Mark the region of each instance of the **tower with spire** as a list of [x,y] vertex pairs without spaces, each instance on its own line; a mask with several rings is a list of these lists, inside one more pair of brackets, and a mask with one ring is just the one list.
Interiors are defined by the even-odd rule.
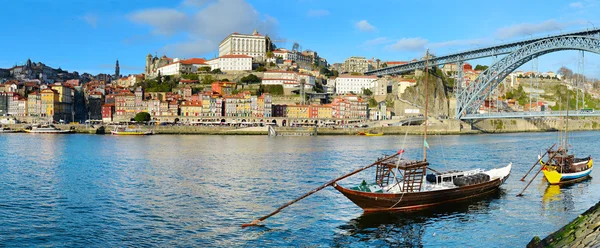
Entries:
[[115,73],[115,80],[119,79],[120,77],[120,71],[119,62],[120,61],[116,60]]

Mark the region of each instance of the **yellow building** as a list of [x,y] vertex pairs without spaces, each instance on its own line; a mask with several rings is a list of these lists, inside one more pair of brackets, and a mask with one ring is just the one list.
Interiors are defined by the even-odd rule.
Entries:
[[57,91],[50,89],[45,89],[41,91],[41,98],[42,104],[40,113],[42,118],[43,117],[47,117],[49,121],[53,121],[54,115],[56,112],[57,106],[59,102],[59,94]]
[[290,105],[288,106],[287,107],[287,117],[292,118],[304,118],[308,119],[309,117],[309,106],[307,105]]
[[203,102],[199,101],[188,101],[181,104],[181,116],[202,116]]

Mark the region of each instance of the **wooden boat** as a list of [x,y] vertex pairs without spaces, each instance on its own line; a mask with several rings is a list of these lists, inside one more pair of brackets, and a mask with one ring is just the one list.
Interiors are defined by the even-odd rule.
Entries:
[[140,128],[119,127],[117,127],[113,130],[111,130],[111,134],[114,135],[151,135],[155,133],[151,130],[144,130]]
[[[435,178],[434,182],[425,181],[425,172],[429,165],[426,160],[416,161],[410,161],[397,158],[385,158],[377,162],[376,184],[367,184],[363,181],[363,187],[345,188],[334,182],[333,187],[366,212],[387,211],[408,211],[432,207],[470,199],[476,197],[483,196],[497,191],[510,175],[512,164],[510,163],[504,167],[487,171],[480,170],[460,171],[449,173],[430,174]],[[400,179],[392,175],[404,175]]]
[[[320,190],[329,186],[333,187],[366,212],[395,211],[406,211],[422,209],[443,205],[450,206],[457,202],[478,198],[496,192],[509,176],[511,170],[512,162],[503,167],[486,171],[479,169],[464,171],[455,171],[443,173],[430,169],[427,159],[427,130],[428,102],[426,96],[425,105],[425,118],[423,148],[423,160],[416,161],[403,159],[404,150],[400,150],[396,154],[385,156],[371,164],[328,182],[300,197],[285,204],[269,214],[242,226],[243,227],[253,226],[266,219],[276,214],[284,208]],[[365,181],[359,186],[351,188],[344,187],[338,184],[339,181],[375,166],[375,182],[370,184]],[[428,61],[425,60],[425,82],[428,82]],[[425,83],[425,97],[428,93],[428,83]],[[428,169],[436,174],[425,175]],[[427,52],[426,58],[430,57]]]
[[[591,156],[583,158],[576,158],[573,154],[568,151],[569,144],[567,143],[568,139],[568,117],[569,111],[567,106],[566,116],[563,120],[564,130],[560,130],[558,142],[559,144],[558,148],[554,149],[556,143],[546,150],[544,154],[538,156],[538,159],[531,169],[529,170],[521,180],[523,181],[532,169],[540,162],[541,168],[518,196],[522,195],[525,190],[538,175],[541,170],[546,180],[550,185],[569,184],[582,181],[588,178],[593,168],[593,161]],[[567,90],[567,100],[569,94]],[[547,157],[545,161],[543,157]]]
[[74,133],[74,130],[63,130],[54,126],[55,125],[49,124],[39,124],[34,126],[26,128],[25,132],[29,133],[46,134],[63,134]]
[[540,159],[540,163],[542,166],[542,171],[548,183],[552,185],[574,182],[588,177],[593,169],[593,161],[591,156],[584,158],[575,158],[573,154],[569,154],[565,148],[549,152],[549,159],[545,162]]

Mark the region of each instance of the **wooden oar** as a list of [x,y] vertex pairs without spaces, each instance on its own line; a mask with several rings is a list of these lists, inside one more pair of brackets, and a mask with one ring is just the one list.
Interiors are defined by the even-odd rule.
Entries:
[[250,226],[256,226],[260,222],[276,214],[285,208],[325,188],[332,185],[336,182],[346,178],[371,167],[377,165],[377,164],[395,157],[401,153],[397,153],[395,154],[379,160],[367,166],[361,168],[337,178],[330,181],[314,189],[300,197],[285,204],[269,214],[253,221],[250,223],[240,225],[242,228]]
[[[544,167],[543,165],[540,169],[530,181],[526,186],[517,196],[522,196],[524,191],[527,189],[532,182],[544,168]],[[556,154],[556,153],[554,154],[550,157],[549,157],[548,161],[550,161]],[[542,159],[538,159],[539,162]]]
[[546,152],[541,156],[542,157],[538,159],[530,169],[521,179],[521,181],[524,181],[526,177],[533,169],[539,162],[541,158],[543,158],[556,144],[555,142],[550,148],[546,150]]

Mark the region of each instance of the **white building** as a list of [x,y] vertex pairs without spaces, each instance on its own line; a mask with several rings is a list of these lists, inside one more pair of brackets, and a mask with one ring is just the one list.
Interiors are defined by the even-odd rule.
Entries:
[[302,63],[311,64],[312,62],[312,57],[297,51],[292,51],[285,49],[279,49],[274,51],[273,52],[274,56],[280,58],[284,61],[289,60],[291,60],[298,63]]
[[336,78],[336,94],[344,94],[349,93],[362,94],[364,89],[370,89],[372,92],[374,85],[378,78],[375,76],[369,76],[347,75],[341,75]]
[[267,52],[272,50],[273,44],[268,36],[259,34],[256,30],[250,35],[233,33],[226,37],[219,45],[219,57],[222,57],[226,55],[245,55],[262,60],[265,56]]
[[264,73],[263,78],[261,83],[264,85],[282,85],[286,88],[292,88],[299,87],[302,80],[304,80],[305,84],[305,89],[312,89],[315,85],[315,77],[311,75],[307,74],[303,74],[291,71],[268,71]]
[[172,63],[162,66],[157,68],[156,74],[157,75],[159,71],[161,76],[172,75],[176,75],[184,73],[196,73],[199,67],[203,66],[207,66],[205,59],[201,58],[194,58],[190,59],[182,60],[175,58]]
[[252,57],[245,55],[222,55],[224,56],[207,61],[206,60],[206,64],[210,66],[211,70],[218,69],[222,71],[248,71],[252,70]]
[[416,80],[412,79],[401,79],[398,83],[398,97],[402,97],[400,96],[405,93],[406,88],[415,86],[416,84]]

